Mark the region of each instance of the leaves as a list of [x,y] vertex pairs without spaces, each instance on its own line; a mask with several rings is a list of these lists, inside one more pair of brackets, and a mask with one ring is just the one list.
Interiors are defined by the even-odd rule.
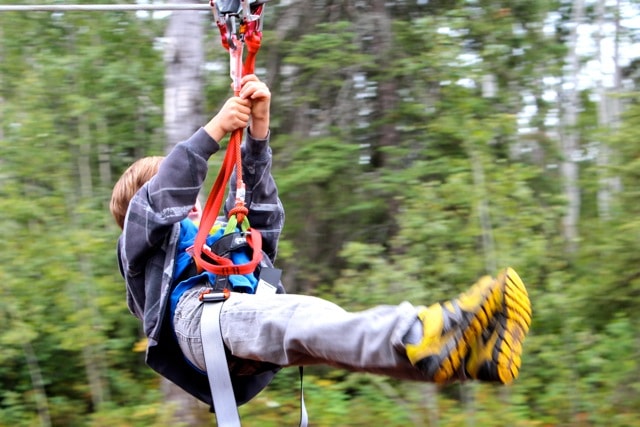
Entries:
[[[272,142],[275,174],[288,217],[278,259],[289,290],[323,296],[353,311],[408,300],[417,305],[450,298],[485,274],[496,274],[498,268],[512,264],[527,283],[534,310],[532,332],[526,341],[520,378],[508,389],[479,385],[436,388],[323,367],[311,368],[304,387],[314,425],[461,425],[637,425],[639,397],[638,329],[632,320],[640,307],[638,189],[640,146],[637,93],[624,94],[625,114],[616,126],[596,126],[597,99],[588,89],[580,95],[585,107],[576,125],[582,154],[596,153],[603,144],[612,149],[612,161],[604,167],[587,154],[580,159],[580,253],[567,257],[561,231],[566,204],[559,165],[562,160],[554,119],[560,101],[549,96],[562,82],[569,4],[550,2],[430,2],[426,4],[374,2],[366,9],[352,2],[280,2],[267,9],[264,49],[258,57],[258,72],[272,89]],[[138,320],[128,313],[114,252],[117,233],[107,209],[112,184],[136,157],[163,152],[162,114],[163,76],[160,36],[166,21],[128,13],[0,14],[0,226],[4,234],[0,244],[0,425],[36,425],[37,388],[30,374],[25,343],[33,347],[54,425],[168,425],[172,409],[161,402],[157,378],[144,364]],[[297,373],[285,369],[265,392],[240,410],[251,424],[278,425],[297,423]],[[216,37],[210,67],[202,67],[207,84],[207,111],[213,114],[229,93],[228,74],[219,71],[220,47]],[[597,198],[602,176],[620,179],[609,219],[599,216]]]

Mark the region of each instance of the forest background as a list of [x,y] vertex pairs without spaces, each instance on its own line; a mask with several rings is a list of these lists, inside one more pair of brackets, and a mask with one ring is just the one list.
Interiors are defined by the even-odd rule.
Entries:
[[[289,291],[326,297],[352,310],[405,300],[425,304],[454,295],[479,278],[509,264],[518,270],[529,288],[534,314],[519,380],[507,387],[470,383],[440,387],[318,367],[308,369],[303,383],[312,426],[640,426],[640,250],[640,183],[639,2],[635,0],[486,0],[446,1],[272,0],[266,8],[263,47],[258,55],[257,74],[271,86],[274,171],[288,216],[277,262]],[[136,426],[207,425],[214,422],[206,409],[191,402],[145,366],[140,326],[127,310],[114,250],[118,232],[107,210],[111,189],[120,172],[140,156],[161,154],[208,120],[230,94],[227,58],[209,12],[126,12],[0,12],[0,333],[0,426]],[[240,409],[246,426],[297,425],[299,383],[297,369],[284,369],[264,393]],[[211,159],[211,182],[222,155]]]

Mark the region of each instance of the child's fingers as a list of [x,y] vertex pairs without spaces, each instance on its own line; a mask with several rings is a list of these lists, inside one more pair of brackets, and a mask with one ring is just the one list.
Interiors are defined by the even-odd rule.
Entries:
[[270,97],[270,92],[265,83],[252,81],[246,84],[242,89],[239,96],[245,99],[250,99],[254,100],[259,99]]
[[244,75],[241,80],[241,84],[242,86],[251,81],[260,81],[256,75],[254,74],[246,74],[248,75]]
[[232,131],[238,128],[245,127],[248,123],[251,112],[251,101],[237,97],[231,97],[225,104],[221,112],[221,124],[225,131],[228,132]]

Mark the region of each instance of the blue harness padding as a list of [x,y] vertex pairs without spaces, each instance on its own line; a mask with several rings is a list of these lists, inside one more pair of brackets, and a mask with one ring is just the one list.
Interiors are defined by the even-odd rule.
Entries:
[[[175,280],[179,279],[189,268],[192,268],[193,259],[187,250],[193,246],[198,229],[194,223],[189,219],[185,219],[180,222],[180,234],[176,250],[174,272],[173,276]],[[215,274],[207,271],[199,273],[181,280],[175,287],[170,298],[170,304],[171,318],[173,318],[177,304],[181,296],[189,289],[195,285],[203,283],[205,279],[213,286],[216,282],[217,278]],[[250,293],[251,294],[255,293],[258,281],[257,277],[253,274],[248,274],[244,275],[230,275],[228,279],[234,292]],[[229,256],[233,263],[238,265],[247,263],[251,258],[248,252],[249,248],[248,245],[237,245],[238,248],[230,251]],[[213,248],[218,241],[224,236],[225,230],[223,226],[214,233],[208,236],[206,240],[207,245]]]
[[[191,220],[185,219],[180,222],[180,235],[176,251],[174,274],[174,279],[180,277],[190,265],[193,261],[193,259],[187,250],[193,246],[198,229]],[[232,291],[254,294],[258,281],[254,274],[248,274],[244,275],[230,275],[229,279],[232,285]],[[230,252],[230,258],[234,264],[239,265],[247,263],[251,260],[247,245],[237,245],[241,247]],[[216,243],[223,237],[226,230],[222,227],[207,237],[206,243],[209,247],[214,248]],[[198,274],[198,278],[206,274],[211,284],[214,284],[216,280],[215,274],[209,272]],[[241,231],[236,227],[236,231]]]

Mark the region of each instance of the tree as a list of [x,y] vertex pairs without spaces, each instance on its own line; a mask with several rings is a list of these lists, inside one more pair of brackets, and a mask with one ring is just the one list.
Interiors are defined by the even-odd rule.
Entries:
[[[169,152],[177,143],[187,139],[203,124],[204,88],[204,78],[203,73],[205,62],[204,41],[204,18],[201,13],[192,11],[174,11],[171,15],[165,31],[164,46],[165,79],[164,90],[164,126],[166,134],[165,152]],[[205,405],[171,382],[163,378],[162,385],[166,401],[175,408],[175,421],[191,427],[207,423],[208,411]]]
[[[41,425],[77,424],[86,414],[76,408],[86,407],[98,415],[115,402],[128,401],[146,383],[145,375],[130,366],[139,356],[130,352],[132,323],[123,306],[114,302],[121,301],[121,287],[115,287],[114,258],[103,255],[111,252],[115,229],[109,225],[104,202],[111,185],[110,168],[120,169],[132,152],[152,148],[154,141],[147,132],[155,126],[153,114],[147,107],[156,96],[153,91],[153,63],[158,60],[152,49],[154,24],[127,14],[106,14],[88,30],[85,14],[1,15],[2,27],[15,37],[3,37],[0,49],[4,58],[1,68],[0,91],[5,102],[1,104],[3,167],[0,189],[3,201],[2,228],[11,236],[3,241],[2,293],[6,298],[1,317],[11,329],[3,329],[1,339],[6,350],[1,379],[0,424],[23,425],[37,412]],[[123,388],[127,377],[138,379],[129,383],[127,392]],[[34,292],[47,298],[35,302]],[[122,354],[114,354],[114,348],[123,348]],[[147,135],[134,131],[134,124]]]
[[[434,388],[314,366],[305,371],[305,390],[314,425],[359,424],[402,426],[429,422],[440,425],[638,425],[638,329],[632,320],[640,307],[638,193],[640,146],[637,57],[625,63],[621,51],[637,34],[617,12],[637,9],[637,2],[610,3],[585,2],[581,22],[615,31],[619,49],[619,86],[581,87],[575,95],[575,122],[567,127],[567,96],[559,96],[571,58],[581,70],[593,58],[570,54],[575,1],[373,2],[315,0],[268,3],[257,71],[273,90],[272,139],[275,173],[288,216],[278,258],[288,289],[327,297],[352,310],[408,299],[422,304],[447,298],[496,266],[513,265],[528,284],[534,315],[519,380],[507,389],[476,385]],[[135,158],[166,152],[167,146],[187,137],[230,94],[227,59],[216,28],[190,36],[177,53],[161,42],[170,20],[141,13],[0,14],[0,224],[4,238],[0,243],[0,425],[175,425],[174,405],[167,405],[157,376],[145,365],[138,321],[127,312],[113,248],[118,232],[105,208],[114,180]],[[283,370],[267,390],[239,409],[249,423],[276,427],[297,422],[297,371]],[[577,169],[572,182],[580,197],[576,223],[580,243],[569,257],[563,223],[569,204],[560,162],[573,159]],[[559,134],[559,118],[565,131],[574,133],[578,157],[566,158]],[[179,63],[197,40],[207,43],[204,56]],[[188,414],[211,421],[205,407]],[[168,79],[170,69],[184,72],[186,77]],[[600,178],[615,178],[619,183],[610,188]],[[187,117],[163,116],[171,110]]]

